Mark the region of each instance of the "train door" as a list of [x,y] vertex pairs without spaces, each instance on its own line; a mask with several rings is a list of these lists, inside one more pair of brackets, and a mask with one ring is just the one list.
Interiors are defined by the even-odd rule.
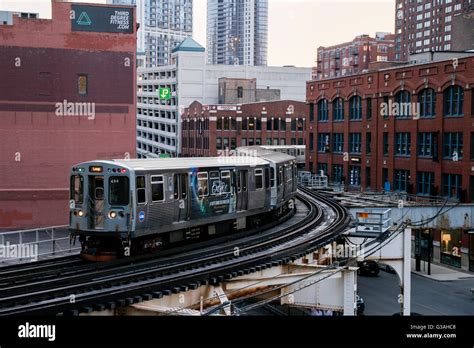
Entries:
[[240,170],[237,174],[237,211],[243,211],[247,210],[248,206],[248,170]]
[[188,184],[188,174],[176,174],[174,177],[174,196],[178,203],[178,212],[177,221],[187,221],[189,217]]
[[277,188],[278,197],[277,199],[279,204],[283,199],[284,195],[284,167],[282,166],[278,166],[277,169],[277,182],[278,190]]
[[104,229],[104,222],[105,218],[104,213],[104,180],[103,176],[89,176],[89,200],[88,204],[89,216],[89,223],[91,229]]

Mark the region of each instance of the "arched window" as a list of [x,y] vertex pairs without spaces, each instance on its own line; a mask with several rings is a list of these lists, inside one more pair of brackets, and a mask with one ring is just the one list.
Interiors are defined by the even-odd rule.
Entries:
[[317,105],[318,121],[323,122],[329,121],[328,120],[328,101],[325,99],[323,99],[319,101]]
[[360,96],[353,96],[352,98],[351,96],[349,103],[350,103],[350,107],[349,112],[350,120],[361,120],[362,118],[362,101]]
[[463,116],[463,104],[464,98],[463,91],[462,87],[458,86],[449,86],[444,92],[444,116]]
[[399,92],[395,95],[395,100],[396,106],[394,110],[395,115],[393,115],[397,118],[407,118],[411,117],[412,113],[411,106],[411,96],[409,92],[404,90]]
[[344,100],[341,98],[336,98],[333,102],[333,120],[336,121],[343,121],[344,119]]
[[418,95],[418,99],[420,107],[419,111],[419,115],[422,119],[423,118],[435,117],[436,113],[436,94],[434,90],[430,88],[424,88]]

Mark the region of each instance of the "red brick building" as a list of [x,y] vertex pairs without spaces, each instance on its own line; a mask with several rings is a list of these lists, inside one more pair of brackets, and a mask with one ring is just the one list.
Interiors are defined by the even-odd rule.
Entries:
[[[472,44],[461,35],[457,37],[457,41],[453,40],[453,33],[460,30],[462,28],[455,28],[462,23],[455,23],[455,17],[468,12],[474,8],[471,0],[448,0],[444,1],[420,0],[415,1],[407,0],[396,0],[395,23],[395,31],[396,37],[395,54],[396,60],[408,61],[410,53],[418,53],[430,51],[444,51],[457,50],[461,51],[469,49]],[[470,34],[466,32],[468,38]]]
[[69,170],[74,163],[96,159],[136,157],[136,65],[135,61],[136,37],[135,11],[133,7],[81,4],[52,1],[52,20],[13,17],[12,25],[0,25],[0,229],[15,229],[68,224]]
[[305,145],[305,128],[309,113],[309,107],[305,103],[287,100],[280,101],[262,102],[233,105],[203,105],[196,101],[186,108],[182,116],[182,154],[186,157],[197,157],[216,156],[226,150],[233,150],[240,146],[267,145]]
[[328,78],[345,76],[359,73],[369,68],[369,63],[380,61],[393,61],[395,57],[395,35],[386,33],[377,33],[375,39],[367,35],[363,35],[357,36],[353,41],[327,47],[319,47],[317,54],[317,65],[313,70],[313,79],[318,80]]
[[[424,195],[457,197],[466,202],[474,202],[474,55],[456,60],[448,59],[381,69],[354,76],[307,82],[307,101],[313,111],[308,119],[308,137],[307,166],[310,171],[324,170],[333,182],[343,182],[357,190],[381,190],[386,189]],[[410,105],[411,109],[395,109],[396,104],[404,107]]]

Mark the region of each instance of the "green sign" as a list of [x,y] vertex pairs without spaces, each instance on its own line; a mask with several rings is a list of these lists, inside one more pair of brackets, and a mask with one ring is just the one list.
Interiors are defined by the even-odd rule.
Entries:
[[172,157],[168,154],[161,154],[160,153],[159,158],[170,158]]
[[161,100],[170,100],[171,98],[171,89],[169,88],[160,88],[159,91],[159,95]]

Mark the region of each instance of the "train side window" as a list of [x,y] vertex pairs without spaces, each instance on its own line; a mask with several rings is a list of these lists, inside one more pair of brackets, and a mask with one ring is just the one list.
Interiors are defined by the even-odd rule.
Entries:
[[275,168],[271,168],[271,187],[275,187]]
[[230,171],[222,171],[221,174],[221,189],[222,187],[221,193],[225,193],[226,194],[231,192],[231,176]]
[[136,179],[136,185],[137,199],[137,203],[140,204],[146,204],[146,190],[145,177],[143,176],[137,176]]
[[162,176],[153,176],[151,177],[152,195],[152,201],[155,202],[164,202],[165,198],[164,191],[164,177]]
[[255,177],[255,184],[256,190],[262,190],[263,188],[264,183],[263,182],[263,170],[261,169],[255,169],[254,173]]
[[265,168],[265,187],[266,189],[270,188],[270,168]]
[[74,202],[77,204],[82,204],[83,202],[83,192],[84,180],[82,175],[73,175],[72,177],[71,175],[70,195],[70,199],[75,201]]
[[207,172],[200,172],[202,173],[198,173],[198,196],[200,197],[204,197],[209,195],[209,191],[208,174]]
[[211,190],[211,195],[220,195],[221,193],[221,186],[219,172],[217,171],[213,171],[209,173],[209,179]]
[[292,179],[292,167],[291,165],[287,167],[286,166],[286,170],[287,182],[290,182]]
[[182,188],[181,197],[182,199],[186,199],[187,197],[188,185],[188,181],[187,183],[188,176],[183,174],[181,184],[182,184]]
[[282,185],[283,181],[283,167],[279,167],[277,180],[277,185],[280,186]]
[[178,175],[174,175],[173,188],[174,186],[174,199],[177,200],[179,199],[179,188],[178,179]]

